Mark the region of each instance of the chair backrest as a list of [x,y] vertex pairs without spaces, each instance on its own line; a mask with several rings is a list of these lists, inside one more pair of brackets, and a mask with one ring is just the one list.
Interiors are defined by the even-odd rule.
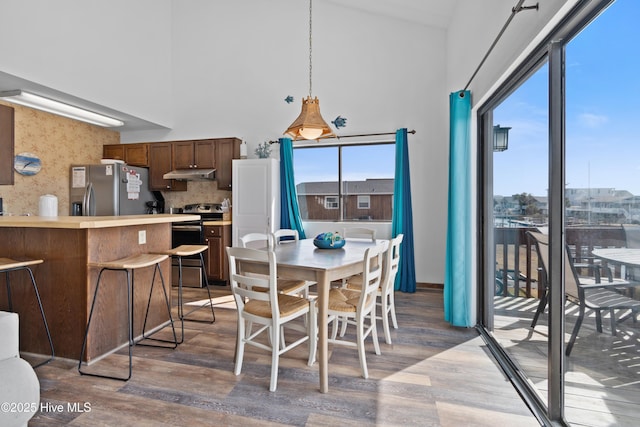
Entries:
[[623,229],[625,234],[626,244],[626,248],[640,248],[640,226],[633,224],[623,224]]
[[266,248],[271,248],[272,246],[271,236],[267,234],[263,233],[249,233],[239,238],[240,247],[245,248],[261,249]]
[[386,295],[394,290],[395,280],[398,271],[400,258],[400,245],[403,239],[403,234],[399,234],[394,238],[388,241],[388,248],[384,254],[383,259],[383,269],[381,283],[382,294]]
[[[573,299],[578,300],[579,298],[579,281],[577,272],[575,269],[571,260],[570,251],[568,246],[566,246],[564,251],[565,285],[565,294]],[[543,277],[548,287],[549,285],[549,235],[537,232],[527,232],[528,235],[532,237],[535,243],[537,251],[543,272]]]
[[[289,229],[280,229],[272,233],[272,242],[276,245],[284,242],[291,241],[299,241],[299,234],[297,230]],[[281,239],[284,237],[286,239]]]
[[362,287],[357,310],[361,315],[365,315],[375,309],[377,297],[377,292],[381,282],[382,277],[383,255],[388,246],[388,241],[383,241],[377,245],[366,249],[363,260],[364,266],[362,277]]
[[364,239],[368,240],[375,241],[375,237],[376,233],[374,229],[371,229],[363,227],[347,227],[349,228],[344,228],[343,233],[343,238],[355,238]]
[[[244,316],[244,308],[251,300],[264,301],[269,301],[271,308],[271,315],[273,320],[277,322],[279,315],[279,311],[277,293],[277,269],[275,253],[271,250],[260,250],[248,248],[234,247],[226,247],[229,263],[229,277],[231,290],[237,305],[239,315]],[[256,275],[244,272],[241,266],[242,262],[255,262],[268,263],[269,267],[269,273],[264,275]],[[262,288],[261,290],[253,290],[254,286]],[[264,288],[269,288],[268,292],[264,292]]]

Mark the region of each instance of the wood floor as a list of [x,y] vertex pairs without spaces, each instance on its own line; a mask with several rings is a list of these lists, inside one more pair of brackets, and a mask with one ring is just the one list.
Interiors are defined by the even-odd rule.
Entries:
[[[58,359],[36,370],[41,386],[41,411],[30,421],[29,426],[255,426],[275,425],[298,426],[537,426],[537,421],[487,353],[483,342],[474,329],[453,328],[443,320],[442,292],[438,290],[419,290],[415,294],[396,293],[399,329],[392,331],[393,345],[387,345],[381,337],[382,355],[376,356],[370,343],[368,352],[369,380],[361,378],[356,349],[329,346],[329,394],[319,393],[318,365],[307,366],[307,346],[303,345],[281,356],[277,392],[269,392],[270,354],[248,346],[241,376],[233,375],[236,316],[234,305],[221,302],[229,292],[228,287],[213,287],[219,305],[215,307],[216,323],[185,322],[185,342],[174,350],[134,346],[133,377],[127,382],[80,376],[76,369],[76,361]],[[126,370],[127,353],[123,350],[100,361],[94,368]],[[200,289],[186,289],[187,300],[201,300],[207,293]],[[208,312],[201,310],[192,314],[204,319]],[[167,328],[159,333],[166,336]]]

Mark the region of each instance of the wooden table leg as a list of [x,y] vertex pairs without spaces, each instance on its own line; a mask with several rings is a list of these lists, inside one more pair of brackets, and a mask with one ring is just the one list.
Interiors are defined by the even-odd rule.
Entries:
[[328,302],[328,297],[330,285],[327,274],[324,272],[318,272],[317,278],[318,290],[318,309],[319,335],[318,341],[319,353],[319,367],[320,389],[320,393],[328,393],[328,326],[327,322]]

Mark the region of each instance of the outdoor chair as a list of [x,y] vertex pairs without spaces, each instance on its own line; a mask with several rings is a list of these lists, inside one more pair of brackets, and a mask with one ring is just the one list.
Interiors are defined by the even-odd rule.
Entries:
[[[587,309],[595,311],[597,332],[602,333],[602,311],[609,312],[612,335],[616,336],[616,311],[621,311],[625,314],[630,311],[635,324],[637,314],[640,309],[640,302],[619,293],[616,288],[635,285],[620,279],[613,279],[609,281],[601,282],[595,278],[590,279],[578,276],[576,269],[572,262],[568,246],[564,252],[565,274],[565,294],[567,299],[579,306],[579,313],[566,349],[566,355],[569,356],[571,352],[584,318]],[[549,287],[554,285],[548,282],[549,250],[548,235],[536,232],[527,232],[535,243],[541,267],[542,285],[542,292],[537,310],[531,325],[534,328],[540,315],[544,311],[548,301],[548,293]]]

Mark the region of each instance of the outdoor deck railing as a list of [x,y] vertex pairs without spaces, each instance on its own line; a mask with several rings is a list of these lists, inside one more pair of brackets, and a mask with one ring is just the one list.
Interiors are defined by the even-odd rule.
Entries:
[[[532,291],[534,281],[539,282],[540,278],[538,270],[537,257],[534,246],[526,234],[529,231],[537,231],[536,227],[494,227],[496,270],[496,294],[506,296],[510,295],[531,297],[538,295]],[[592,265],[595,261],[591,255],[593,248],[618,247],[626,247],[625,233],[622,226],[572,226],[566,228],[566,241],[569,246],[576,263]],[[611,266],[614,276],[620,277],[620,266]],[[604,261],[601,265],[605,268],[610,268]]]

